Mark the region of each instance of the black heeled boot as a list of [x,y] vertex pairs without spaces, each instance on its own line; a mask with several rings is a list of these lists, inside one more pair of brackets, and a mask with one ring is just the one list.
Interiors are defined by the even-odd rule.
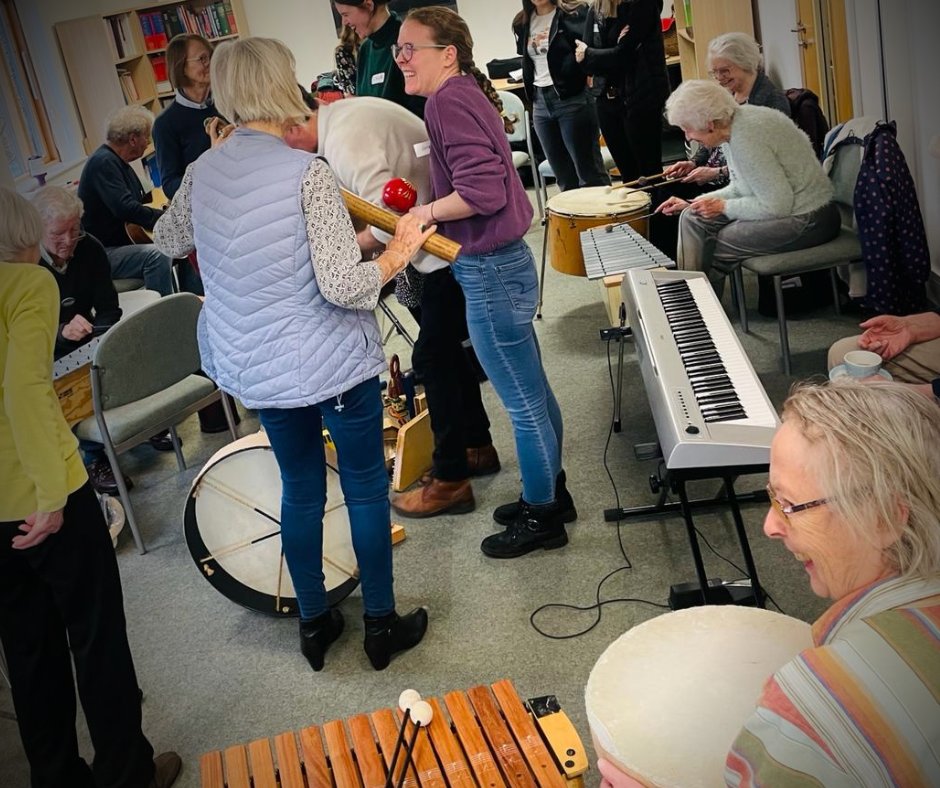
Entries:
[[[563,523],[571,523],[577,519],[577,512],[572,497],[566,487],[566,471],[561,470],[555,480],[555,499],[560,508],[559,515]],[[500,525],[507,526],[514,522],[518,518],[522,501],[521,495],[518,501],[502,505],[496,508],[493,514],[494,521]]]
[[547,550],[561,548],[567,544],[568,538],[561,515],[561,507],[557,501],[546,505],[534,506],[521,499],[518,518],[502,532],[486,537],[481,544],[481,550],[485,555],[495,558],[512,558],[519,557],[539,548]]
[[308,621],[300,620],[300,632],[301,650],[314,671],[323,670],[325,654],[329,647],[340,635],[344,628],[344,619],[339,609],[331,609]]
[[396,653],[413,647],[421,641],[428,627],[428,614],[426,608],[420,607],[403,616],[399,616],[396,612],[380,617],[364,616],[365,630],[364,649],[374,669],[383,671],[389,664],[392,656]]

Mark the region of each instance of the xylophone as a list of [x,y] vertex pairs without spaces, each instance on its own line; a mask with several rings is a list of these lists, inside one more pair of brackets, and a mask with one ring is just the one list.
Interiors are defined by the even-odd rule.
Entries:
[[[450,786],[462,788],[516,786],[563,788],[584,785],[581,775],[588,769],[587,755],[575,729],[551,696],[524,704],[510,681],[504,679],[491,685],[447,693],[442,700],[428,699],[434,714],[428,726],[417,736],[411,765],[399,757],[392,781],[397,784],[404,768],[404,786],[444,788]],[[201,788],[383,788],[389,779],[388,771],[400,732],[403,714],[399,710],[385,709],[291,732],[204,754],[200,760]]]

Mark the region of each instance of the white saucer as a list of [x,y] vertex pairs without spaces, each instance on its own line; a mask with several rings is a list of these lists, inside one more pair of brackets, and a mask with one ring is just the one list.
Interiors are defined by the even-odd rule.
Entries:
[[[829,379],[833,381],[839,378],[845,377],[849,375],[844,364],[841,364],[832,368],[829,373]],[[886,370],[883,368],[879,370],[877,374],[887,380],[893,380],[892,375]]]

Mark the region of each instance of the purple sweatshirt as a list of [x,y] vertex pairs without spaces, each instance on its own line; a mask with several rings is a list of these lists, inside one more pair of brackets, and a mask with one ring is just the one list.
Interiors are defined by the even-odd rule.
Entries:
[[501,119],[473,76],[459,75],[449,79],[429,98],[425,108],[425,121],[431,143],[430,171],[433,198],[438,199],[456,191],[477,214],[464,219],[439,223],[439,232],[463,246],[462,255],[483,254],[523,238],[530,228],[534,212],[512,160],[511,152]]

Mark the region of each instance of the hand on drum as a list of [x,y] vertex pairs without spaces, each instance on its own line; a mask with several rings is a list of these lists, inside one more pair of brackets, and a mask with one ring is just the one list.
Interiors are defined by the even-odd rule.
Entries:
[[717,217],[724,212],[725,200],[705,195],[693,199],[689,207],[693,212],[706,219],[712,219]]
[[663,202],[654,210],[654,214],[659,213],[669,216],[676,215],[689,206],[689,202],[676,196],[671,196]]
[[643,784],[615,767],[612,763],[601,757],[597,763],[602,778],[599,788],[643,788]]

